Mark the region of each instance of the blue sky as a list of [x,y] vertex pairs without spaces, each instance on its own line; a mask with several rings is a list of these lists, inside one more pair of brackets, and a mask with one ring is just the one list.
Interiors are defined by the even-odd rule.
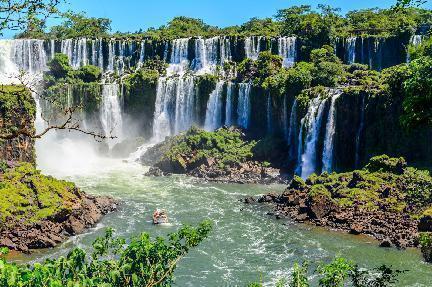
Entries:
[[[106,17],[112,19],[112,30],[124,32],[127,31],[135,31],[141,28],[145,30],[150,27],[158,27],[164,24],[176,16],[185,16],[201,18],[208,24],[223,27],[233,25],[241,24],[253,17],[268,17],[273,16],[278,9],[284,8],[295,5],[307,4],[316,7],[317,4],[322,3],[341,8],[343,13],[351,10],[358,9],[376,7],[389,8],[397,1],[395,0],[335,0],[331,1],[319,0],[311,0],[307,1],[297,0],[125,0],[121,1],[117,0],[68,0],[69,4],[62,7],[76,11],[85,11],[89,16],[100,17]],[[423,7],[432,8],[432,0]]]

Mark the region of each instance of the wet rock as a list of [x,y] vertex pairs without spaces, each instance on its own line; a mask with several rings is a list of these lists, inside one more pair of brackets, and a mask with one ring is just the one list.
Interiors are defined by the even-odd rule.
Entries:
[[97,197],[85,194],[76,190],[75,192],[80,195],[81,201],[75,203],[73,210],[68,212],[62,211],[51,217],[36,223],[30,224],[26,224],[22,222],[16,222],[12,223],[0,230],[0,247],[4,246],[10,249],[26,253],[33,249],[46,248],[50,248],[54,247],[61,242],[68,236],[80,234],[86,229],[95,225],[104,215],[117,209],[118,202],[110,197]]
[[386,239],[382,241],[381,241],[379,246],[385,248],[389,248],[393,245],[392,244],[391,240],[387,238],[388,239]]

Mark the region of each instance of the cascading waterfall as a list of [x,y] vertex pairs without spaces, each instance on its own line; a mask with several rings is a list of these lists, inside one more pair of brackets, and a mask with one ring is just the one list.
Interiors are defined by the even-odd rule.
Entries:
[[219,37],[214,37],[209,39],[205,39],[199,38],[195,40],[195,58],[192,64],[192,69],[199,74],[214,73],[215,69],[218,64],[218,55],[219,41]]
[[167,71],[168,76],[177,75],[183,75],[187,69],[189,65],[188,56],[188,48],[189,38],[183,38],[181,39],[176,39],[172,41],[172,49],[170,63],[168,68]]
[[266,111],[267,127],[267,133],[269,133],[269,135],[272,131],[272,107],[271,96],[269,92],[267,95]]
[[115,41],[114,43],[111,39],[108,44],[108,71],[113,72],[114,72],[115,56]]
[[357,37],[350,37],[346,39],[346,44],[345,42],[346,47],[345,47],[347,55],[347,60],[348,64],[352,64],[355,63],[356,59],[356,45]]
[[296,59],[296,37],[282,37],[278,38],[278,53],[283,59],[283,67],[287,67],[288,68],[294,66]]
[[296,147],[297,137],[296,139],[297,131],[297,99],[295,99],[292,106],[290,116],[288,134],[287,138],[290,146],[290,158],[293,159],[296,157]]
[[215,89],[210,95],[208,100],[206,113],[205,124],[204,126],[206,130],[211,131],[215,130],[222,126],[222,97],[224,82],[219,80],[216,85]]
[[[410,40],[409,44],[414,47],[417,47],[422,44],[423,40],[423,36],[421,35],[413,35],[410,39]],[[410,56],[410,54],[408,50],[407,53],[407,63],[409,63],[411,61]]]
[[185,78],[175,79],[177,86],[175,90],[176,95],[175,96],[176,103],[175,114],[175,120],[174,133],[177,134],[188,129],[192,126],[194,119],[195,115],[194,114],[195,98],[194,77],[183,77]]
[[282,114],[282,126],[283,128],[284,138],[288,140],[289,138],[288,133],[289,135],[289,129],[288,124],[289,126],[288,118],[288,114],[287,99],[287,95],[284,95],[283,101]]
[[333,161],[334,141],[334,137],[336,130],[336,114],[335,103],[342,93],[342,91],[338,90],[333,90],[329,93],[331,93],[331,100],[329,112],[326,127],[326,133],[324,141],[324,147],[322,161],[323,165],[322,170],[324,172],[329,172],[329,173],[333,171]]
[[111,136],[116,137],[114,141],[107,142],[112,145],[113,143],[118,142],[122,139],[122,114],[119,93],[119,85],[114,83],[110,83],[108,84],[102,84],[102,100],[101,107],[100,118],[105,136],[109,137]]
[[[305,149],[301,157],[300,167],[298,169],[301,173],[301,177],[305,179],[310,175],[316,171],[317,167],[317,143],[319,138],[324,110],[327,99],[323,100],[319,97],[312,99],[308,111],[305,117],[302,122],[301,130],[305,129],[307,133],[306,140]],[[299,137],[299,143],[303,140]],[[300,134],[301,137],[303,136],[301,132]]]
[[246,129],[249,127],[249,122],[251,110],[250,95],[252,83],[240,83],[239,86],[238,107],[237,106],[238,121],[238,125]]
[[250,36],[252,37],[247,37],[245,40],[245,49],[246,57],[253,60],[257,60],[260,52],[260,44],[262,37],[260,36]]
[[226,37],[222,37],[220,40],[220,48],[221,46],[220,53],[220,59],[221,57],[220,64],[224,65],[223,64],[227,61],[231,61],[232,60],[231,49],[231,44],[230,39]]
[[234,86],[235,86],[232,82],[228,82],[227,85],[226,107],[225,114],[225,125],[227,126],[231,126],[233,123],[232,117],[233,109],[233,98]]
[[195,117],[194,112],[195,100],[194,77],[166,78],[163,77],[158,80],[157,92],[153,125],[153,141],[158,142],[164,140],[166,136],[179,133],[180,132],[186,130],[192,126]]
[[145,43],[147,43],[143,40],[144,41],[141,41],[140,53],[139,60],[139,65],[142,65],[144,63],[145,57]]
[[355,161],[355,166],[357,169],[360,165],[360,151],[362,135],[364,127],[364,123],[366,104],[366,96],[364,95],[363,94],[361,107],[360,114],[360,122],[359,127],[356,134],[356,142]]

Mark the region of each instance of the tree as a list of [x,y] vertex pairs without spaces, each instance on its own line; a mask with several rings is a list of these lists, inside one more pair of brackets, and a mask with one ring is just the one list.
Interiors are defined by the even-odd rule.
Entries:
[[44,27],[46,19],[54,14],[58,13],[57,6],[65,0],[0,0],[0,35],[3,35],[5,30],[22,30],[33,31],[34,28]]
[[404,114],[402,115],[401,120],[403,125],[408,128],[412,128],[426,126],[432,127],[432,57],[426,56],[417,59],[411,62],[408,67],[408,76],[403,85],[404,96],[403,105]]
[[61,39],[67,38],[90,37],[106,37],[111,29],[111,20],[106,18],[87,17],[85,13],[75,13],[70,11],[60,14],[65,20],[61,25],[55,26],[51,28],[49,35],[56,38]]
[[121,287],[125,286],[136,287],[169,287],[173,282],[173,274],[179,261],[193,248],[197,246],[208,236],[211,230],[211,225],[208,221],[204,221],[198,227],[184,226],[178,232],[171,234],[166,238],[159,237],[152,239],[148,233],[143,233],[139,236],[131,238],[128,245],[124,238],[114,238],[112,229],[107,230],[105,236],[95,240],[92,253],[89,257],[83,249],[76,248],[69,252],[67,256],[56,259],[48,260],[42,263],[37,263],[32,266],[24,266],[7,263],[3,257],[8,251],[0,248],[0,286],[5,287],[21,286],[26,287],[49,286],[53,287],[68,286],[82,286],[95,287],[102,286]]

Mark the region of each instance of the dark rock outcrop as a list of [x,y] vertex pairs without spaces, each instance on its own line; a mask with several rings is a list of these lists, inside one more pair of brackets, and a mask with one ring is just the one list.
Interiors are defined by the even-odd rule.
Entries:
[[101,220],[102,216],[116,210],[118,202],[112,198],[108,197],[97,197],[80,193],[80,202],[74,206],[69,212],[53,216],[31,224],[18,221],[8,225],[8,227],[3,226],[0,230],[0,246],[6,247],[12,250],[29,253],[32,249],[51,248],[62,242],[70,236],[81,234],[88,228],[92,227]]

